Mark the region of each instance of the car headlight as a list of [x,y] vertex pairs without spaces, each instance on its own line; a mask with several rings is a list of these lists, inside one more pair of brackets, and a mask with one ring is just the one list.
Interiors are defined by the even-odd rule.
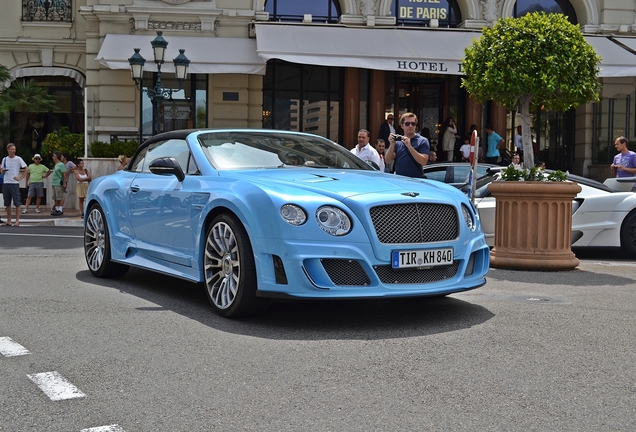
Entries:
[[307,219],[307,216],[304,210],[300,207],[296,205],[292,204],[286,204],[281,207],[280,212],[281,217],[288,223],[295,226],[299,226],[305,223]]
[[468,207],[463,204],[461,205],[463,216],[464,216],[464,220],[469,230],[473,231],[476,229],[476,225],[473,217],[473,213],[470,211]]
[[341,210],[335,207],[329,206],[324,206],[317,209],[316,214],[316,220],[321,229],[332,236],[339,236],[346,235],[351,229],[351,221],[347,215]]

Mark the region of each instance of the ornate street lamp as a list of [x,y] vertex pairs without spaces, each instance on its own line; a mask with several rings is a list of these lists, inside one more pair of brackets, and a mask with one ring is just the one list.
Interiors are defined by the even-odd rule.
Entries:
[[169,43],[162,36],[162,32],[157,30],[157,37],[150,42],[153,50],[154,61],[157,66],[157,78],[156,83],[153,89],[145,89],[141,87],[141,81],[143,77],[143,71],[146,60],[141,56],[139,48],[134,48],[134,53],[129,59],[132,77],[138,90],[147,93],[152,102],[153,108],[153,135],[157,134],[161,132],[161,115],[160,108],[162,100],[171,98],[173,92],[178,92],[183,88],[183,84],[186,79],[190,60],[184,55],[185,49],[179,49],[180,54],[173,60],[176,78],[179,84],[179,88],[175,90],[163,88],[161,78],[162,74],[161,70],[161,66],[164,62],[165,52]]

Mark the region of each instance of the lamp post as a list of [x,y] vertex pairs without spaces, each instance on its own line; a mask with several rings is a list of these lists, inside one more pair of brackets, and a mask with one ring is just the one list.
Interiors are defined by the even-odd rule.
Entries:
[[161,132],[161,116],[160,109],[161,101],[170,98],[173,92],[180,91],[187,76],[188,68],[190,61],[184,54],[185,49],[179,49],[180,54],[173,60],[175,68],[175,75],[180,87],[176,90],[163,88],[161,78],[162,77],[161,66],[164,62],[164,58],[168,43],[162,36],[162,32],[157,30],[157,37],[150,42],[153,50],[154,61],[157,66],[157,79],[153,89],[149,88],[145,89],[141,87],[141,81],[143,77],[143,69],[146,61],[139,52],[140,48],[134,48],[134,54],[128,59],[130,65],[132,78],[136,87],[139,91],[147,93],[152,102],[153,108],[153,135],[157,134]]

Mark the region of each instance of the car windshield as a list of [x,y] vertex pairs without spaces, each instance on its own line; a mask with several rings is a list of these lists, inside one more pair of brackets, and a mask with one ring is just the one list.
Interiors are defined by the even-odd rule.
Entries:
[[324,138],[317,136],[284,132],[260,131],[240,131],[236,132],[218,131],[198,135],[198,139],[209,160],[216,169],[254,169],[302,167],[373,170],[373,168],[343,147]]

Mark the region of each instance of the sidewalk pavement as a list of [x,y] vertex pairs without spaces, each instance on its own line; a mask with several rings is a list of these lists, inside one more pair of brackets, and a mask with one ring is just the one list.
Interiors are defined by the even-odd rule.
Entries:
[[[31,205],[28,212],[25,214],[20,214],[20,226],[48,225],[53,226],[83,226],[83,219],[81,218],[79,209],[64,209],[64,214],[60,216],[52,216],[50,213],[50,208],[46,208],[45,206],[41,206],[41,213],[35,213],[35,206]],[[2,219],[3,223],[6,222],[6,209],[2,208],[0,212],[0,219]],[[15,222],[15,209],[14,207],[11,222]],[[21,209],[25,209],[23,205]]]

